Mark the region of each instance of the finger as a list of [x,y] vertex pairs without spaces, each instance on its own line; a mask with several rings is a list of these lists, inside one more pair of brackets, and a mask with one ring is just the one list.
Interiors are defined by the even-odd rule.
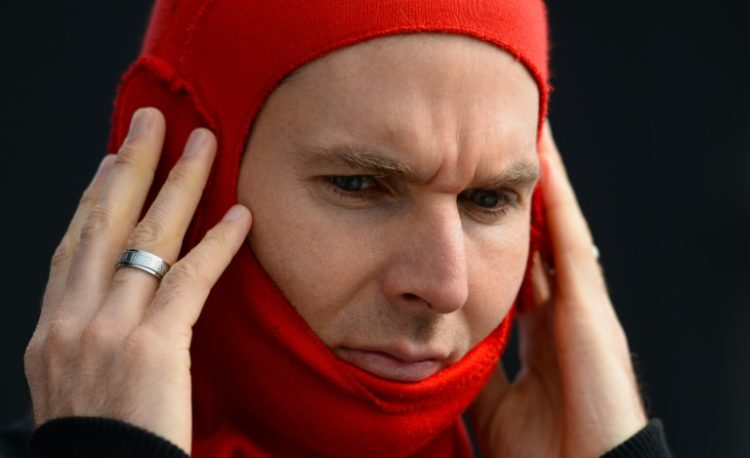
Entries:
[[68,280],[72,295],[85,297],[69,301],[75,315],[83,319],[98,308],[110,284],[115,267],[115,262],[138,218],[155,173],[161,151],[165,133],[165,122],[161,112],[152,108],[140,109],[134,114],[129,133],[118,153],[111,171],[98,200],[91,210],[81,230],[79,247],[74,257]]
[[471,413],[473,419],[479,430],[481,430],[490,423],[500,401],[507,392],[510,387],[510,382],[501,362],[498,362],[491,375],[487,383],[475,401],[472,406]]
[[190,329],[196,322],[211,289],[239,249],[246,237],[250,228],[252,218],[249,210],[241,205],[235,205],[227,212],[222,220],[208,232],[201,242],[196,246],[168,272],[156,294],[152,304],[148,309],[144,321],[165,332],[183,332]]
[[552,282],[551,275],[547,267],[543,261],[540,252],[534,252],[534,258],[531,271],[532,297],[532,301],[534,308],[544,307],[548,306],[551,299],[551,286]]
[[554,353],[551,320],[553,309],[551,302],[546,302],[523,314],[518,315],[519,357],[523,368],[530,368],[545,373],[554,367]]
[[129,240],[128,245],[144,250],[156,252],[169,262],[174,262],[178,256],[184,235],[202,195],[216,151],[216,141],[214,135],[208,129],[200,128],[192,132],[184,150],[183,155],[172,170],[154,202],[143,219],[136,227]]
[[[175,262],[179,254],[185,233],[199,202],[209,174],[216,150],[216,141],[212,133],[206,129],[196,129],[191,135],[185,147],[183,155],[172,170],[152,205],[143,219],[135,228],[127,243],[127,248],[145,250],[160,257],[170,264]],[[129,329],[140,321],[143,312],[152,299],[160,281],[148,273],[133,268],[121,268],[115,273],[110,292],[102,313],[117,320],[123,329]]]
[[556,370],[556,361],[553,348],[552,323],[554,311],[553,302],[553,288],[554,276],[550,273],[539,252],[535,252],[531,272],[532,294],[533,308],[518,316],[519,352],[520,360],[524,368],[532,368],[542,374],[548,374]]
[[571,293],[570,289],[582,285],[581,279],[590,280],[593,276],[600,276],[596,259],[594,255],[592,237],[587,223],[583,215],[553,139],[548,122],[543,132],[541,145],[542,187],[544,198],[544,206],[552,247],[556,283],[562,295]]
[[532,294],[534,307],[529,312],[519,316],[519,352],[521,362],[526,366],[533,365],[546,371],[555,370],[556,359],[554,353],[552,322],[555,310],[553,302],[554,292],[553,287],[555,279],[543,261],[538,251],[535,256],[531,274]]
[[107,155],[102,159],[94,177],[83,193],[73,217],[60,243],[57,247],[51,261],[50,268],[50,274],[45,291],[41,320],[53,311],[54,306],[58,304],[67,279],[72,259],[79,243],[81,228],[94,204],[98,200],[101,190],[114,162],[114,155]]
[[526,313],[518,315],[519,357],[521,364],[521,369],[516,381],[521,386],[528,386],[528,383],[538,383],[543,389],[543,393],[546,400],[555,404],[561,399],[560,368],[553,326],[554,315],[555,311],[551,300],[542,305],[536,306]]

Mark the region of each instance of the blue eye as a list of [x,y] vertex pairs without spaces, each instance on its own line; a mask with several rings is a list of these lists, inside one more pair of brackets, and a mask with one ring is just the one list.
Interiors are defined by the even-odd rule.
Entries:
[[486,221],[495,222],[499,218],[505,215],[514,208],[518,208],[519,198],[515,192],[503,189],[496,190],[490,189],[470,189],[463,192],[458,198],[467,206],[467,210],[472,211],[476,214],[481,216]]
[[331,184],[340,189],[347,192],[358,192],[374,186],[378,183],[373,177],[361,175],[354,175],[352,176],[332,176],[328,178]]
[[468,200],[482,208],[489,209],[493,209],[508,202],[507,201],[507,197],[503,193],[492,190],[485,190],[479,189],[469,191],[467,196]]

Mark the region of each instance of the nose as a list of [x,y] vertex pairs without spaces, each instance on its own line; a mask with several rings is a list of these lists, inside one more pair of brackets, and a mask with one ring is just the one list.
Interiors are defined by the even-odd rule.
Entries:
[[460,309],[468,300],[468,280],[464,233],[458,209],[454,206],[449,209],[431,209],[410,215],[408,223],[398,225],[397,232],[389,242],[392,252],[384,277],[383,289],[387,298],[391,303],[414,307],[428,307],[439,313],[450,313]]

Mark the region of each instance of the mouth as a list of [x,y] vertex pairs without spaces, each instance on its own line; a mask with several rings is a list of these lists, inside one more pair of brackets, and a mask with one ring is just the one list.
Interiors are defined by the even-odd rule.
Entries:
[[395,351],[378,349],[357,349],[345,347],[340,347],[333,351],[339,358],[365,371],[382,378],[400,382],[417,382],[425,379],[436,373],[446,365],[446,358],[436,353],[426,353],[409,355]]

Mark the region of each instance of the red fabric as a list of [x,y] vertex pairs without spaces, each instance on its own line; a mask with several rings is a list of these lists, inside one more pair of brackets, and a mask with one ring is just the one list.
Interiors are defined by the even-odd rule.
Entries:
[[[209,297],[195,331],[193,346],[194,457],[278,456],[471,456],[460,416],[482,388],[504,348],[512,319],[512,311],[497,329],[456,364],[418,383],[399,383],[377,378],[335,358],[294,310],[257,263],[248,245],[242,248]],[[232,204],[236,203],[238,170],[250,128],[266,97],[287,73],[330,51],[378,36],[421,31],[437,31],[468,35],[496,44],[518,58],[535,78],[540,91],[540,129],[547,109],[548,92],[546,8],[540,0],[178,0],[159,0],[154,8],[141,55],[126,74],[116,100],[110,148],[113,153],[124,139],[132,112],[143,105],[161,108],[167,118],[167,138],[154,189],[158,189],[180,154],[190,130],[201,125],[211,128],[218,136],[219,152],[203,198],[189,230],[183,251],[192,247]],[[538,190],[532,217],[532,251],[540,247],[542,219]],[[519,301],[528,295],[528,286],[523,287]]]

